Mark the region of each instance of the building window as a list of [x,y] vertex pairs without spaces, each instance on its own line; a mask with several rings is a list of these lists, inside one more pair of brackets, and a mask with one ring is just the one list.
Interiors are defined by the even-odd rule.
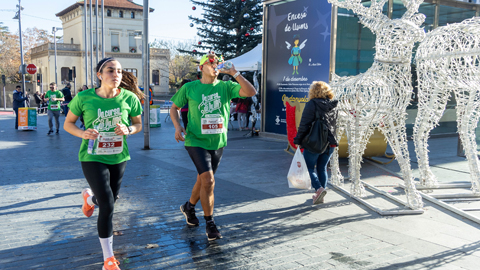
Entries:
[[129,33],[129,52],[132,53],[136,53],[137,51],[136,41],[134,37],[135,37],[134,33]]
[[111,13],[112,13],[111,10],[108,9],[107,12],[107,17],[111,17],[112,16]]
[[123,18],[123,11],[119,11],[119,17],[122,18]]
[[124,71],[131,72],[136,78],[137,76],[137,69],[129,68],[124,68]]
[[132,11],[131,14],[131,18],[134,19],[135,17],[135,12]]
[[117,32],[112,32],[111,35],[111,40],[112,52],[118,52],[120,51],[119,44],[119,33]]
[[96,17],[97,13],[96,15],[96,11],[95,7],[92,7],[93,11],[93,15],[95,15]]
[[61,83],[64,84],[69,81],[69,74],[70,68],[68,67],[62,67],[61,70]]
[[160,75],[160,74],[159,70],[152,70],[152,83],[155,85],[160,85],[160,79],[159,81]]
[[74,44],[74,40],[75,39],[71,38],[71,44]]

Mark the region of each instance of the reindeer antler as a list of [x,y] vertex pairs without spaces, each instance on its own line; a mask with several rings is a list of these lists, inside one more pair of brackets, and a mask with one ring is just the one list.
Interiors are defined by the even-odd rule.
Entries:
[[425,19],[425,15],[423,14],[417,14],[419,7],[423,1],[424,0],[402,0],[403,5],[405,6],[407,10],[402,17],[402,19],[405,19],[411,21],[417,25],[419,26],[423,23]]
[[328,0],[328,2],[339,7],[351,10],[358,15],[362,24],[367,27],[375,33],[379,24],[383,23],[384,21],[388,20],[388,17],[382,13],[383,7],[387,0],[372,0],[369,8],[365,7],[361,2],[361,0],[347,0],[343,1],[335,0]]

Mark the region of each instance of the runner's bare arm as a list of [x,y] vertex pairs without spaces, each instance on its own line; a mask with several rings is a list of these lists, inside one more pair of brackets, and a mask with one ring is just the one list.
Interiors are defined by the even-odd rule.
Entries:
[[131,121],[132,123],[131,128],[132,126],[132,131],[129,135],[137,133],[141,131],[143,126],[142,123],[142,115],[139,115],[135,117],[131,117]]
[[[256,94],[256,90],[253,85],[240,74],[236,78],[237,82],[240,84],[241,88],[239,93],[241,97],[251,97],[255,95]],[[233,77],[237,72],[234,65],[233,65],[231,69],[227,70],[230,72],[228,74],[232,76]]]
[[186,133],[185,129],[181,126],[179,117],[178,110],[181,110],[174,103],[170,109],[170,117],[174,125],[175,129],[175,139],[177,142],[181,141],[185,141],[184,136],[183,138],[182,131],[185,135]]
[[65,131],[77,137],[84,139],[96,139],[98,136],[98,131],[95,130],[90,128],[86,130],[82,130],[77,126],[75,124],[79,117],[70,111],[65,119],[64,125],[63,126]]
[[142,130],[142,126],[141,115],[133,117],[131,117],[131,119],[132,125],[130,126],[132,130],[131,132],[129,131],[128,126],[122,123],[117,123],[117,125],[114,130],[115,134],[120,135],[131,135],[139,132]]

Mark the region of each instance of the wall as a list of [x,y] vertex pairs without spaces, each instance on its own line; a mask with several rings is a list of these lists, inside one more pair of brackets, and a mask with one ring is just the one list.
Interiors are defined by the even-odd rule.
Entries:
[[[6,99],[5,97],[6,103],[6,108],[12,108],[13,96],[13,90],[14,92],[16,86],[21,84],[22,83],[17,83],[15,84],[6,84],[5,87],[5,93]],[[35,106],[36,104],[34,100],[33,95],[35,92],[35,88],[34,84],[30,83],[26,83],[26,93],[30,95],[30,98],[31,106]],[[0,108],[2,108],[3,110],[4,104],[4,96],[3,85],[1,85],[0,90]]]

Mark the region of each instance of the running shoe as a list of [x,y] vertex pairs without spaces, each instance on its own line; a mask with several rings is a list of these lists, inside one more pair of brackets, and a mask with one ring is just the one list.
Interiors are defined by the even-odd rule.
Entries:
[[94,195],[93,194],[91,190],[92,189],[86,188],[81,192],[83,200],[82,210],[85,216],[88,217],[92,216],[95,207],[94,205],[90,206],[87,202],[87,198]]
[[327,193],[325,189],[321,187],[321,188],[318,189],[312,197],[314,206],[316,204],[324,203],[324,197],[326,194]]
[[207,221],[206,226],[206,234],[209,241],[211,241],[222,238],[222,236],[218,230],[213,220],[209,220],[211,221]]
[[47,134],[48,135],[52,134],[53,132],[53,130],[49,130]]
[[186,203],[180,206],[180,209],[184,216],[185,216],[187,225],[192,226],[199,226],[199,221],[195,214],[195,210],[193,207],[189,209],[188,210],[187,203],[189,202],[186,202]]
[[122,270],[117,266],[120,264],[118,260],[116,260],[114,256],[113,256],[105,260],[102,270]]

